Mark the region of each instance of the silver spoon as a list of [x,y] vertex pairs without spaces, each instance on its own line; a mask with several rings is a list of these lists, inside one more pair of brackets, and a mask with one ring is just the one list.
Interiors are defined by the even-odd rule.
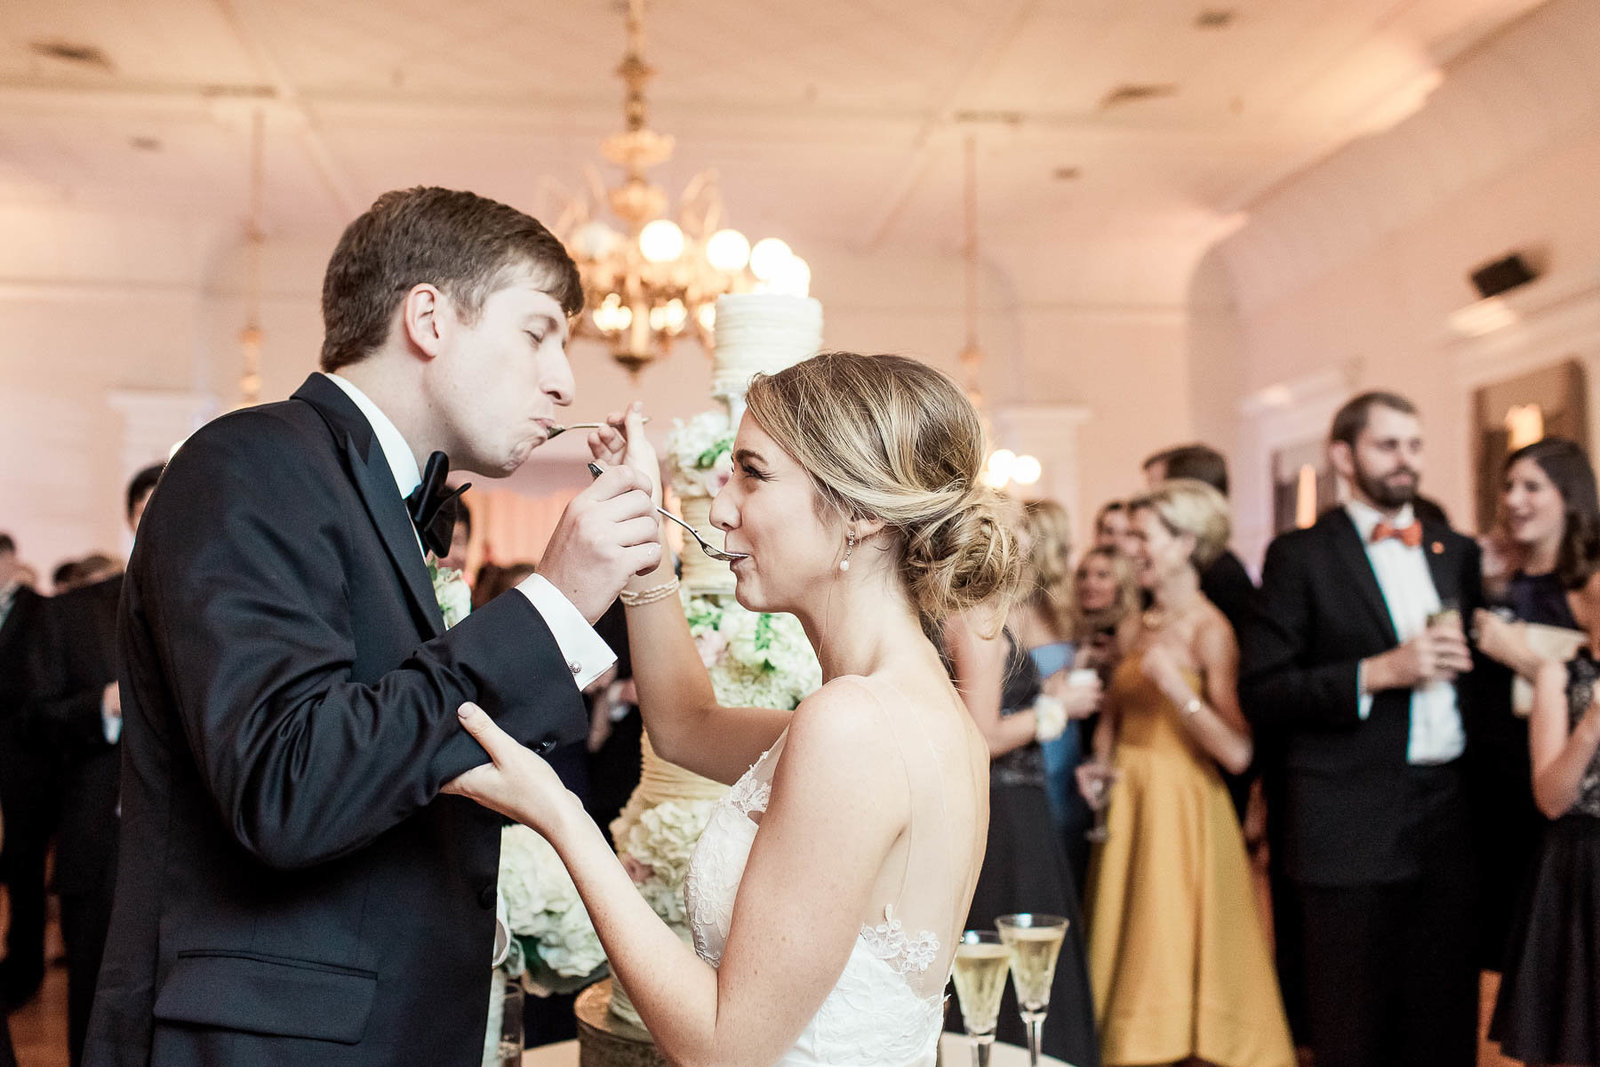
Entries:
[[[716,547],[705,540],[694,527],[681,518],[658,505],[655,509],[657,514],[675,523],[684,529],[710,558],[724,562],[734,562],[748,557],[747,553],[732,553]],[[597,464],[590,462],[587,466],[591,475],[597,478],[605,472]]]
[[[569,431],[582,429],[586,430],[602,428],[609,424],[597,422],[587,422],[564,425],[555,424],[549,427],[545,440],[549,440]],[[647,424],[650,420],[650,416],[644,416],[641,420]]]

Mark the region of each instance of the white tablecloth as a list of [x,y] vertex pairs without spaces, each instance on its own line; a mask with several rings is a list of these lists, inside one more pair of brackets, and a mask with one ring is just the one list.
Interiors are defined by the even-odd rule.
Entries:
[[[523,1067],[575,1067],[578,1062],[578,1045],[576,1041],[567,1041],[530,1050],[524,1054]],[[969,1042],[964,1036],[946,1033],[941,1042],[942,1062],[950,1067],[967,1067],[972,1061]],[[1011,1045],[996,1043],[990,1059],[990,1067],[1028,1067],[1027,1050]],[[1061,1060],[1043,1056],[1040,1063],[1049,1067],[1071,1067]]]

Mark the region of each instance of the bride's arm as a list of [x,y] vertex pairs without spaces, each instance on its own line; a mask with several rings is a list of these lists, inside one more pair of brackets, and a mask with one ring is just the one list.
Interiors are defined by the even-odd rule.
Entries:
[[520,746],[475,708],[462,719],[495,761],[468,773],[447,787],[538,829],[553,845],[573,877],[611,965],[667,1060],[691,1066],[772,1064],[791,1046],[838,980],[858,935],[879,870],[906,822],[903,772],[891,765],[893,743],[857,699],[843,699],[837,684],[810,697],[797,711],[734,905],[732,928],[719,970],[699,959],[649,908],[593,823],[542,760]]
[[[675,579],[670,560],[665,554],[653,573],[631,579],[623,597],[627,624],[630,656],[641,715],[652,745],[660,757],[710,779],[731,784],[775,741],[788,724],[793,712],[759,708],[732,708],[719,705],[707,671],[696,648],[678,596],[663,595]],[[643,433],[640,408],[635,404],[625,418],[614,414],[608,421],[613,424],[590,435],[589,446],[601,463],[627,463],[649,476],[658,504],[660,500],[660,468],[654,452]],[[646,601],[627,607],[631,596]]]
[[[641,715],[653,748],[664,759],[713,780],[731,784],[766,750],[772,746],[791,719],[792,712],[758,708],[732,708],[719,705],[677,595],[625,608],[630,656]],[[651,576],[631,579],[628,591],[657,589],[672,583],[674,573],[666,559]]]

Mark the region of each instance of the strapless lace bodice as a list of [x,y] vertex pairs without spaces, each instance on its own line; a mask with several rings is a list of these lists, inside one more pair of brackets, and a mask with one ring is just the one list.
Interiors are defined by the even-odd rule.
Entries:
[[[939,937],[928,931],[909,933],[890,913],[881,924],[863,926],[839,979],[792,1049],[779,1063],[788,1067],[807,1065],[850,1065],[854,1067],[932,1067],[943,1016],[942,984],[930,995],[920,995],[911,982],[927,984],[928,971],[939,956]],[[758,827],[750,815],[765,812],[771,793],[771,765],[777,746],[748,770],[717,805],[693,853],[685,888],[686,909],[697,954],[714,966],[719,966],[729,933],[735,898]]]

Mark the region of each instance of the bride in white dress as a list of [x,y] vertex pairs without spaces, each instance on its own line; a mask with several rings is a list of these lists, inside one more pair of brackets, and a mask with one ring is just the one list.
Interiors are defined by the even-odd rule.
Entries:
[[[711,509],[729,551],[749,554],[734,565],[739,603],[753,610],[794,613],[822,662],[824,685],[793,712],[718,706],[675,595],[670,565],[633,581],[625,594],[633,668],[646,728],[661,757],[734,787],[715,812],[693,856],[685,894],[694,937],[692,952],[650,911],[598,829],[543,761],[511,740],[471,704],[461,718],[493,760],[446,787],[535,828],[555,846],[576,882],[614,970],[665,1057],[678,1064],[906,1066],[934,1064],[947,977],[986,845],[989,750],[953,688],[924,627],[957,610],[1006,600],[1015,585],[1015,557],[995,495],[978,484],[984,442],[977,414],[958,387],[930,367],[898,357],[832,353],[754,381],[734,447],[735,473]],[[599,463],[627,462],[657,480],[659,467],[635,408],[589,441]]]

